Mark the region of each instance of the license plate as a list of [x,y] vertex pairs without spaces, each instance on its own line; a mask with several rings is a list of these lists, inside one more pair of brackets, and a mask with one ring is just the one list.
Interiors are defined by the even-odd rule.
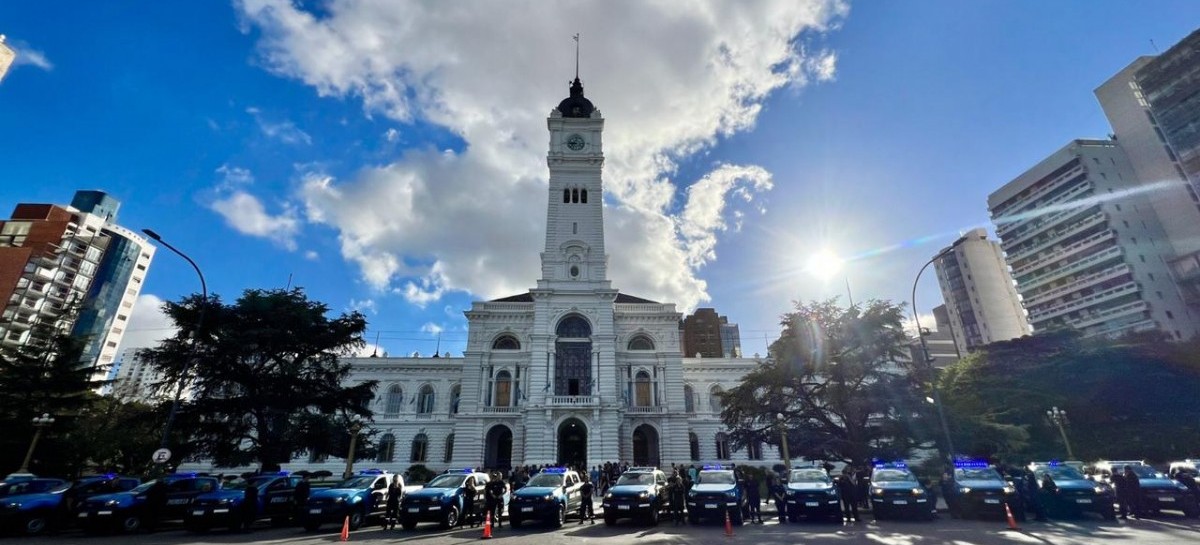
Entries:
[[716,504],[705,504],[705,508],[711,509],[715,509],[718,508],[718,505]]
[[108,515],[112,515],[114,511],[106,510],[104,511],[98,511],[96,514],[99,516]]
[[195,510],[191,513],[195,516],[202,516],[206,513],[205,512],[204,510]]
[[413,508],[408,508],[407,512],[412,513],[419,513],[420,509],[415,507],[411,507]]
[[1077,500],[1076,498],[1076,503],[1081,504],[1089,504],[1093,503],[1091,499],[1083,498],[1078,498]]
[[214,509],[213,512],[215,514],[225,514],[230,512],[230,510],[225,508],[217,508],[219,509]]
[[897,505],[907,505],[909,501],[905,500],[894,500],[893,503]]
[[984,499],[984,503],[989,504],[999,504],[1001,500],[997,499]]
[[819,502],[805,502],[805,506],[810,507],[815,507],[819,506]]
[[521,512],[531,512],[533,511],[533,507],[522,507],[521,510]]
[[1176,498],[1170,497],[1158,497],[1159,502],[1174,502]]
[[171,499],[167,501],[167,505],[180,505],[187,504],[189,500],[185,498],[179,498],[175,499]]
[[288,498],[286,497],[274,497],[276,498],[272,498],[271,503],[284,503],[288,502]]
[[631,507],[628,505],[619,505],[617,506],[618,510],[630,510]]
[[321,514],[322,512],[323,511],[319,508],[313,508],[315,509],[310,509],[309,512],[311,514]]

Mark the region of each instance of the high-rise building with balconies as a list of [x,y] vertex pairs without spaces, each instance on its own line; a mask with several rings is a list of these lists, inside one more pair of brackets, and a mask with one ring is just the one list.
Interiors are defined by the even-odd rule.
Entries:
[[999,244],[989,239],[986,229],[979,228],[969,231],[941,252],[942,256],[935,261],[935,268],[946,306],[947,318],[955,334],[954,341],[960,352],[967,352],[984,345],[1020,337],[1031,333],[1030,326]]
[[1159,330],[1179,340],[1200,332],[1177,293],[1167,262],[1175,254],[1125,152],[1112,140],[1074,140],[989,196],[989,209],[1029,321],[1035,332],[1072,327],[1087,336],[1113,336],[1136,331]]

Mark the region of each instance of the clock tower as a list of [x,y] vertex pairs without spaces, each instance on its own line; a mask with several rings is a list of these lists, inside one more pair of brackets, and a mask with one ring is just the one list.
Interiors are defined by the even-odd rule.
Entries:
[[603,119],[599,110],[585,97],[581,81],[577,76],[570,86],[570,96],[562,101],[551,113],[547,123],[550,136],[547,160],[549,171],[549,192],[545,247],[541,255],[542,275],[537,286],[541,289],[576,290],[610,289],[607,277],[607,256],[604,245],[602,183],[601,174],[604,160],[602,148]]

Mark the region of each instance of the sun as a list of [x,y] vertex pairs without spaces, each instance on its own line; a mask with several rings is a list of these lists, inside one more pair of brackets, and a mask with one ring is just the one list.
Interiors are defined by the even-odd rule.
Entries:
[[844,260],[829,250],[823,249],[810,256],[806,262],[805,270],[810,274],[822,280],[828,280],[838,274],[842,269],[844,265]]

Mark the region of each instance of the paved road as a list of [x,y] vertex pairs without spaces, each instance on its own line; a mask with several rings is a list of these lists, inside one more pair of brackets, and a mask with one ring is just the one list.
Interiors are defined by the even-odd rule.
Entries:
[[[779,524],[772,520],[763,525],[748,525],[734,528],[734,537],[725,537],[722,525],[674,526],[668,523],[653,527],[622,523],[610,529],[601,523],[579,526],[572,520],[562,529],[527,527],[513,531],[506,526],[495,531],[492,543],[517,545],[604,544],[674,544],[835,545],[858,544],[887,545],[994,545],[1023,544],[1046,545],[1093,545],[1100,543],[1139,545],[1171,545],[1200,542],[1200,520],[1165,515],[1157,519],[1106,522],[1090,519],[1041,523],[1029,522],[1019,532],[1007,530],[1003,521],[965,521],[943,518],[930,523],[892,521],[849,524]],[[215,532],[198,536],[175,530],[130,536],[86,537],[74,532],[35,540],[9,539],[10,543],[114,545],[261,544],[294,545],[325,544],[338,542],[337,528],[330,524],[320,533],[309,533],[293,528],[269,528],[263,526],[250,533]],[[458,545],[480,540],[481,528],[441,531],[434,525],[423,525],[413,532],[367,528],[351,533],[351,543],[410,543],[420,545]]]

